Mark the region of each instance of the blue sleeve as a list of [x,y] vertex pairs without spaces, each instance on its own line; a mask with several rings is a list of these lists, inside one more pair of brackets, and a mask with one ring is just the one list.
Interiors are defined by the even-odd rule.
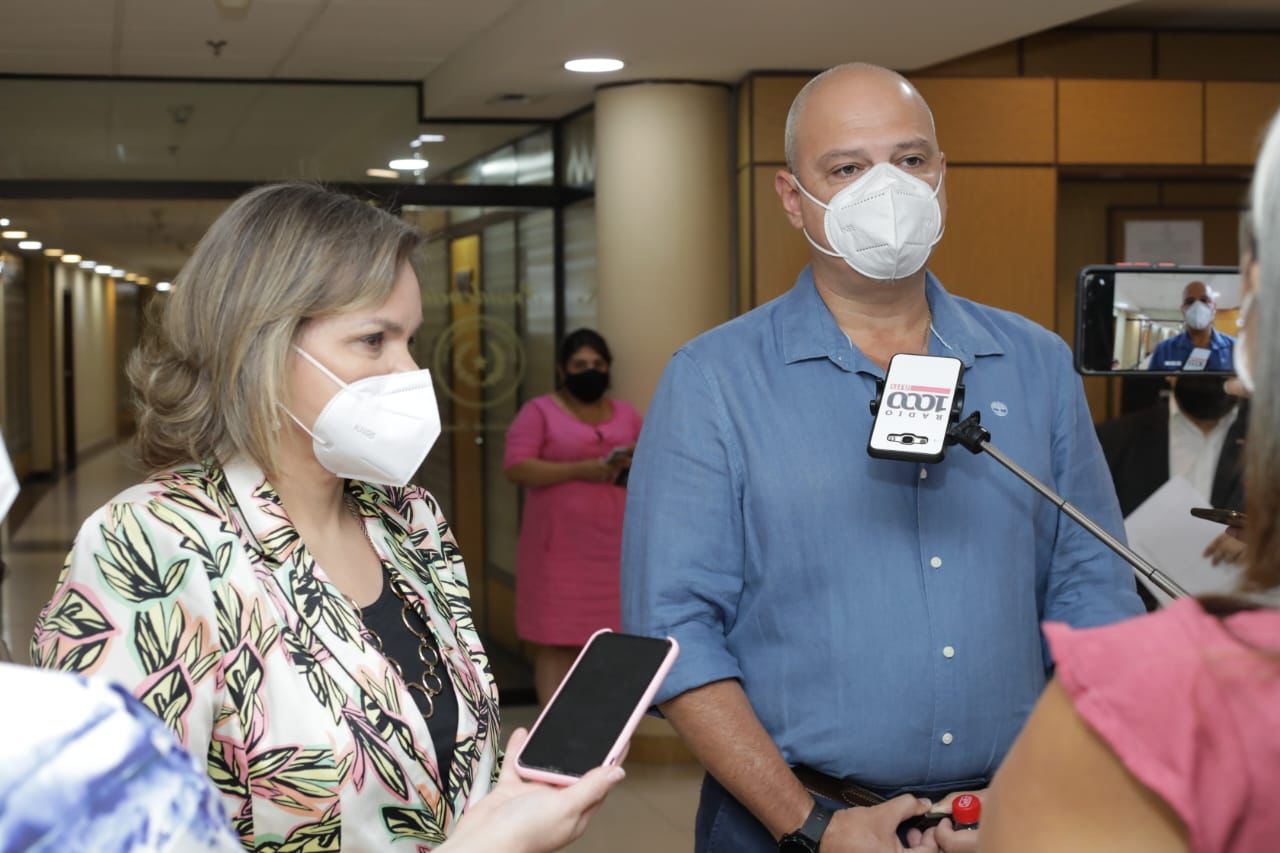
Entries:
[[[1060,513],[1051,557],[1043,617],[1045,621],[1064,622],[1076,628],[1113,623],[1144,612],[1129,565],[1075,521]],[[1123,543],[1126,539],[1115,489],[1094,428],[1080,379],[1070,369],[1070,357],[1063,343],[1058,368],[1056,411],[1052,434],[1051,455],[1056,491]]]
[[645,417],[630,476],[623,537],[621,598],[624,630],[630,633],[675,638],[680,648],[678,659],[654,700],[657,705],[686,691],[715,681],[741,677],[738,662],[727,648],[726,633],[731,627],[743,584],[743,548],[742,485],[740,454],[731,438],[723,400],[713,382],[687,352],[679,351],[666,369]]
[[1153,351],[1148,361],[1146,369],[1148,371],[1164,369],[1163,365],[1168,349],[1168,340],[1160,342]]

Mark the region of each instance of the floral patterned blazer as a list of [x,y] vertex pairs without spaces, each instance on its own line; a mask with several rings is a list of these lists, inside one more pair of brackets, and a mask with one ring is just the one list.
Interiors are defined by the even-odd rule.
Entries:
[[466,573],[452,534],[428,493],[416,487],[388,488],[348,482],[377,552],[403,591],[422,600],[458,699],[459,721],[449,785],[442,787],[428,727],[404,684],[366,636],[354,609],[311,557],[259,467],[239,459],[224,466],[204,463],[164,472],[122,493],[86,521],[69,556],[53,598],[40,617],[32,643],[32,660],[40,666],[94,674],[123,684],[163,720],[206,768],[247,851],[425,850],[442,843],[464,810],[487,793],[497,773],[499,725],[496,686],[472,620]]

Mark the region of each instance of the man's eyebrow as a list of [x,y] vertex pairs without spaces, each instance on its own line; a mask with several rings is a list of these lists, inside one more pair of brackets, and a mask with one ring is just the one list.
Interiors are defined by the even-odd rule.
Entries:
[[[854,148],[852,149],[840,149],[827,152],[819,159],[820,163],[825,164],[835,160],[850,159],[868,160],[870,156],[865,148]],[[914,138],[896,143],[893,148],[894,152],[910,149],[921,148],[929,149],[932,147],[927,137],[919,136]]]

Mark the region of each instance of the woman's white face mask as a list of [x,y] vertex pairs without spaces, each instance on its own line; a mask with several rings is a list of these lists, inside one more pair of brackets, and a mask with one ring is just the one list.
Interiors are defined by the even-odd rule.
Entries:
[[400,487],[408,483],[441,433],[441,422],[430,372],[425,369],[384,374],[346,384],[306,351],[294,345],[296,352],[338,386],[338,390],[323,408],[310,429],[286,408],[286,412],[313,440],[313,451],[321,465],[339,477]]

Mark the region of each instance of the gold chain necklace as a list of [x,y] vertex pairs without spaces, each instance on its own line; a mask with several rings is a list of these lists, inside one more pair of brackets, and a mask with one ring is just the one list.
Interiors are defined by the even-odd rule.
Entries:
[[367,526],[354,501],[348,497],[345,502],[348,509],[359,525],[369,546],[382,568],[384,580],[393,594],[401,602],[401,620],[410,634],[418,639],[418,656],[425,669],[421,679],[411,684],[406,678],[399,662],[386,652],[382,639],[364,622],[362,608],[348,596],[349,602],[362,622],[366,636],[391,665],[409,691],[417,690],[424,698],[427,706],[423,714],[424,719],[430,719],[435,711],[434,699],[443,690],[443,681],[437,670],[441,658],[428,633],[415,627],[410,617],[416,614],[424,626],[431,625],[427,615],[414,607],[409,598],[399,589],[391,572],[383,562],[369,534]]

